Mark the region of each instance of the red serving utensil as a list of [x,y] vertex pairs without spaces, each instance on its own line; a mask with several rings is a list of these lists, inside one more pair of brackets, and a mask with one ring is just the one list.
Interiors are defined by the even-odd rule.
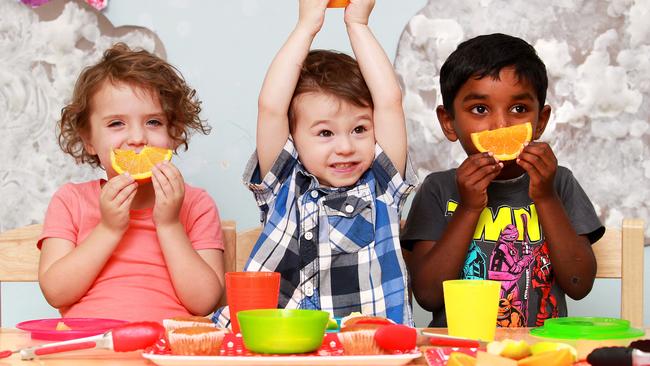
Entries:
[[30,360],[39,356],[76,350],[91,349],[106,349],[113,350],[117,352],[128,352],[146,348],[153,345],[160,339],[164,337],[165,331],[164,327],[158,323],[154,322],[135,322],[119,326],[112,329],[103,334],[94,336],[30,347],[12,351],[8,350],[0,352],[0,359],[8,357],[15,353],[20,353],[22,360]]
[[378,346],[388,351],[399,352],[405,352],[413,350],[418,344],[428,344],[436,346],[475,348],[481,348],[482,342],[470,339],[427,333],[423,333],[414,328],[399,324],[393,324],[384,326],[377,329],[375,333],[374,338]]

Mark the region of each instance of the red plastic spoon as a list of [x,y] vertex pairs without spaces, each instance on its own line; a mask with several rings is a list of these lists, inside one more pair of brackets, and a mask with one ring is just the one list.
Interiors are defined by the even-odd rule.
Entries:
[[399,324],[393,324],[384,326],[377,329],[375,333],[374,338],[378,346],[388,351],[394,351],[405,352],[412,351],[419,344],[429,344],[439,346],[477,348],[481,347],[481,342],[474,340],[443,335],[423,333],[414,328]]
[[128,352],[146,348],[155,344],[160,338],[164,337],[165,330],[163,326],[155,322],[135,322],[116,327],[103,334],[94,336],[59,342],[21,349],[13,351],[8,350],[0,352],[0,359],[8,357],[15,353],[19,352],[22,360],[30,360],[36,357],[51,354],[76,350],[89,349],[107,349],[119,352]]

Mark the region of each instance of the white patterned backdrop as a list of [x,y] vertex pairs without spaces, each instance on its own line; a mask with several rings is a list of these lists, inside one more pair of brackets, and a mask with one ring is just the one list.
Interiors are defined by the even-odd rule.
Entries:
[[146,29],[135,27],[114,28],[105,17],[81,1],[75,2],[54,1],[35,10],[15,0],[0,0],[0,203],[0,231],[42,221],[49,200],[58,187],[69,181],[79,182],[99,177],[102,172],[90,169],[88,165],[77,166],[71,157],[61,152],[55,136],[55,126],[61,110],[71,94],[77,76],[84,67],[99,60],[104,50],[119,41],[165,55],[156,35]]
[[[60,151],[55,140],[55,123],[81,68],[96,61],[110,44],[119,40],[168,56],[168,60],[179,68],[204,102],[202,115],[214,129],[210,136],[194,136],[188,151],[173,158],[188,183],[205,188],[216,201],[223,219],[234,219],[242,230],[256,225],[259,217],[252,196],[241,183],[242,170],[254,147],[257,96],[268,65],[297,20],[297,0],[239,0],[229,1],[181,0],[111,0],[101,14],[80,0],[56,0],[33,10],[16,0],[0,0],[0,231],[40,221],[53,192],[64,182],[89,180],[103,174],[78,165]],[[464,156],[460,148],[443,140],[433,110],[439,102],[437,74],[442,61],[460,41],[481,33],[499,31],[519,35],[532,42],[547,64],[552,81],[549,100],[556,112],[544,138],[553,143],[561,161],[572,168],[608,222],[617,224],[620,216],[638,216],[648,220],[649,191],[648,178],[648,133],[650,73],[649,0],[549,0],[544,2],[491,0],[378,0],[370,22],[374,34],[395,63],[404,87],[411,151],[422,176],[429,171],[454,166]],[[10,326],[22,320],[57,316],[43,299],[37,284],[2,284],[2,326]],[[571,315],[617,316],[619,309],[611,294],[619,292],[616,282],[599,280],[587,299],[569,304]],[[331,10],[313,47],[351,52],[340,10]],[[415,305],[417,325],[426,325],[431,317]],[[645,264],[646,293],[650,293],[650,265]],[[646,314],[650,314],[650,304],[645,304]]]
[[[558,0],[536,1],[486,0],[458,0],[453,2],[430,0],[426,6],[411,19],[400,40],[395,65],[405,89],[405,106],[408,122],[410,151],[422,177],[429,172],[457,166],[466,156],[459,144],[450,144],[443,135],[435,115],[435,106],[443,103],[439,89],[439,70],[443,62],[461,41],[482,34],[499,32],[519,36],[531,43],[547,66],[550,82],[547,101],[553,108],[551,120],[542,139],[551,143],[561,164],[570,167],[592,200],[606,225],[619,226],[623,217],[640,217],[650,223],[650,34],[650,0]],[[650,224],[645,235],[650,237]]]

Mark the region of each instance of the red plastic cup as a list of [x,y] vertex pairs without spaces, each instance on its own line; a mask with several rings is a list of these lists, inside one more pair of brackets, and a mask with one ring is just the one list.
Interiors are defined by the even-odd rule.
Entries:
[[232,330],[235,334],[240,332],[239,324],[237,318],[237,312],[244,310],[261,309],[273,309],[277,308],[279,295],[280,279],[280,273],[276,272],[227,272],[225,275],[227,298],[229,308]]
[[348,5],[350,1],[348,0],[330,0],[328,3],[327,7],[330,8],[344,8]]

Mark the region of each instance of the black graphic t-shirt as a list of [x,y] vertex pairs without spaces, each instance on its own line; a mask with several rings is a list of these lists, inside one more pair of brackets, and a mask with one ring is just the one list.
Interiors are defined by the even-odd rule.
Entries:
[[[502,283],[497,325],[503,327],[540,326],[547,318],[567,316],[565,294],[556,283],[548,249],[535,205],[528,195],[529,176],[525,174],[517,178],[506,181],[494,181],[488,188],[488,204],[481,214],[459,278],[464,279],[483,279],[498,280]],[[414,242],[424,240],[438,241],[442,235],[460,201],[456,183],[456,169],[432,173],[425,180],[415,196],[401,238],[402,246],[411,251]],[[587,236],[592,244],[604,234],[604,229],[589,199],[569,169],[559,166],[555,180],[555,188],[577,234]],[[434,312],[430,326],[446,327],[445,311]]]

